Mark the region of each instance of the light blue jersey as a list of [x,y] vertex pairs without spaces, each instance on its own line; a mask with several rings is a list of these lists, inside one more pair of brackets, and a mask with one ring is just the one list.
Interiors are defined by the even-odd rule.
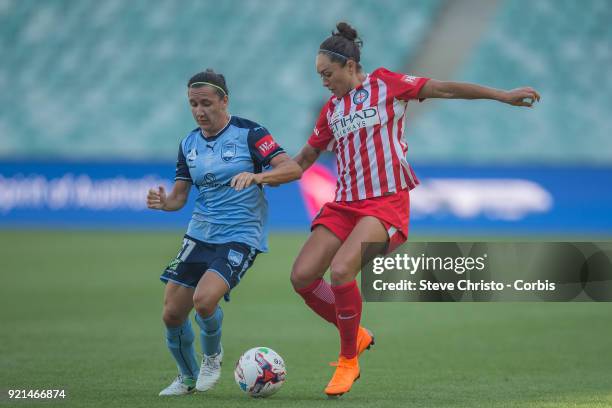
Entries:
[[266,129],[251,121],[233,116],[228,123],[216,136],[207,138],[203,136],[201,130],[197,128],[181,141],[178,156],[175,180],[185,180],[190,182],[199,190],[192,217],[186,234],[203,242],[218,244],[233,242],[243,243],[263,252],[267,252],[268,214],[268,204],[261,186],[253,185],[238,192],[230,186],[231,178],[242,172],[259,173],[270,164],[270,160],[284,151],[274,140]]

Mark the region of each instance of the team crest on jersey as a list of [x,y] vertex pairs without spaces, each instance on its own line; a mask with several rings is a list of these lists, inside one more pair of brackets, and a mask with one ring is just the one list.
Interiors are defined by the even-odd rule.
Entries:
[[223,159],[226,163],[232,160],[236,155],[236,147],[235,143],[227,143],[222,146],[221,153],[222,161]]
[[230,249],[228,253],[228,260],[232,266],[236,267],[239,266],[243,259],[243,254],[239,252],[232,249]]
[[366,101],[369,96],[369,95],[368,91],[364,89],[360,89],[354,94],[353,99],[353,103],[357,105],[362,104]]

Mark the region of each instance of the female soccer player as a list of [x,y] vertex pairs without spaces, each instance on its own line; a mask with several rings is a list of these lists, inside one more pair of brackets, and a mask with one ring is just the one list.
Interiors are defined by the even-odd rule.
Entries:
[[[179,253],[168,265],[160,278],[166,285],[163,312],[163,321],[166,327],[166,343],[178,366],[179,376],[159,395],[184,395],[196,390],[203,391],[211,389],[220,377],[223,349],[220,342],[223,313],[218,304],[223,296],[228,300],[229,292],[239,283],[259,252],[267,252],[267,203],[261,185],[265,183],[280,184],[297,179],[301,176],[301,169],[281,148],[265,128],[251,121],[228,114],[228,90],[224,77],[210,69],[193,76],[188,82],[188,98],[194,119],[199,125],[180,142],[173,190],[168,195],[162,186],[150,190],[147,197],[147,206],[152,209],[174,211],[181,209],[186,203],[192,183],[198,190],[195,208]],[[196,311],[195,319],[200,328],[203,356],[201,366],[197,363],[194,348],[194,335],[189,317],[193,307]],[[271,171],[261,172],[268,166],[272,167]]]
[[[520,88],[504,91],[467,83],[445,82],[402,74],[379,68],[368,74],[363,71],[360,62],[360,48],[362,44],[355,29],[345,23],[339,23],[336,31],[321,44],[316,60],[316,67],[324,86],[330,90],[332,95],[321,111],[312,135],[295,159],[304,171],[314,163],[322,150],[330,150],[336,153],[338,174],[335,201],[325,204],[311,226],[312,232],[294,263],[290,279],[296,291],[313,311],[338,328],[340,337],[340,354],[335,372],[324,392],[330,396],[338,396],[348,392],[360,374],[358,356],[373,343],[373,335],[360,325],[362,299],[355,279],[360,269],[362,243],[383,243],[390,250],[407,240],[409,216],[409,191],[420,182],[406,160],[407,146],[403,139],[404,117],[409,101],[430,98],[491,99],[517,106],[530,106],[541,97],[533,88]],[[329,267],[331,276],[331,285],[321,278]]]

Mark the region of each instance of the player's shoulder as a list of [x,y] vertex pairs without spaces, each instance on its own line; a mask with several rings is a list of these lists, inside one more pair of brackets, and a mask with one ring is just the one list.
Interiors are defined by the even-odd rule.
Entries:
[[231,125],[232,125],[238,128],[245,129],[250,130],[248,131],[255,130],[264,129],[264,127],[258,123],[254,121],[244,118],[236,116],[232,116],[231,120],[230,121]]
[[371,78],[372,77],[378,78],[384,81],[389,81],[392,83],[398,82],[410,84],[415,84],[418,79],[429,79],[424,77],[419,77],[404,73],[391,71],[384,67],[380,67],[370,74]]
[[380,67],[376,69],[370,74],[371,77],[383,79],[395,76],[402,75],[404,75],[393,71],[392,71],[384,67]]
[[190,144],[196,141],[199,136],[201,133],[201,131],[199,127],[192,130],[186,135],[182,138],[180,144],[181,146],[185,146],[186,144]]

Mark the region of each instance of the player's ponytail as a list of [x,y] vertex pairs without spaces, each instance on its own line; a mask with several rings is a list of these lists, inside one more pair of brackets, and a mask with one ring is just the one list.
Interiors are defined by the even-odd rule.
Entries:
[[340,22],[336,25],[337,31],[331,33],[331,36],[321,43],[319,52],[325,53],[333,62],[337,62],[344,66],[349,59],[355,61],[359,70],[361,70],[360,59],[360,49],[363,45],[363,41],[359,37],[357,31],[352,26],[345,22]]

